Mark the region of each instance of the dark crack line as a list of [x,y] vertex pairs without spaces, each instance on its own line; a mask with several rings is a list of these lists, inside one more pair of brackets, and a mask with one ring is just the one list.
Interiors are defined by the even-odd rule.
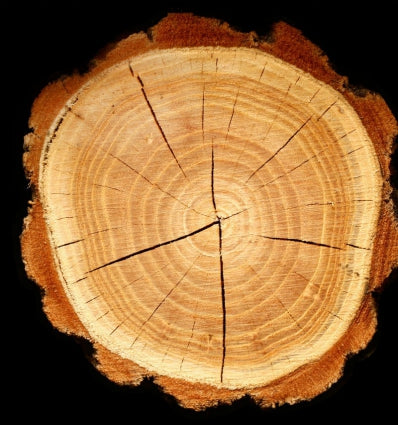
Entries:
[[217,210],[215,197],[214,182],[214,144],[212,139],[212,144],[211,149],[212,147],[211,154],[211,188],[212,202],[215,214],[217,215]]
[[177,288],[185,278],[188,274],[198,259],[203,254],[199,254],[192,262],[192,263],[184,273],[178,281],[169,291],[158,304],[153,310],[146,320],[142,323],[137,334],[132,343],[129,348],[132,348],[140,336],[142,331],[144,327],[152,318],[159,309]]
[[337,102],[337,100],[336,100],[331,104],[323,111],[321,115],[317,117],[317,121],[318,121],[333,107]]
[[84,241],[84,239],[78,239],[80,240],[76,240],[66,243],[56,246],[57,249],[67,246],[71,245]]
[[[135,284],[135,283],[140,281],[146,278],[143,274],[137,278],[111,291],[106,292],[107,296],[114,296],[118,293],[122,291],[126,288]],[[162,266],[159,270],[152,275],[152,277],[159,275],[164,269],[170,265],[169,261],[166,264]],[[103,296],[103,294],[98,294],[97,296],[92,299],[93,300],[99,298]]]
[[342,250],[342,248],[330,245],[302,239],[292,238],[275,237],[263,235],[255,235],[266,239],[284,241],[301,243],[316,246],[329,248],[337,250]]
[[304,279],[305,281],[310,282],[310,279],[307,278],[301,274],[295,271],[294,272],[294,273]]
[[102,265],[88,271],[87,273],[93,272],[116,263],[124,261],[138,255],[148,252],[184,239],[188,238],[197,234],[204,231],[213,226],[218,225],[220,220],[216,220],[194,231],[176,238],[139,250],[106,263]]
[[133,78],[137,78],[136,77],[133,69],[130,62],[128,65],[129,66],[129,70]]
[[[332,202],[331,201],[327,202],[322,202],[324,203],[316,202],[304,204],[304,206],[324,206],[329,205],[334,206],[336,202]],[[296,208],[295,206],[294,208]]]
[[98,321],[110,313],[111,310],[109,310],[107,311],[95,319],[95,321]]
[[284,95],[284,96],[283,100],[279,103],[278,107],[274,114],[272,119],[271,122],[268,127],[265,135],[263,139],[263,141],[267,140],[269,134],[275,123],[280,111],[282,107],[282,105],[284,105],[289,95],[290,91],[292,87],[292,83],[290,83]]
[[310,99],[308,103],[311,103],[314,98],[316,97],[319,92],[320,92],[321,88],[319,88],[319,89],[315,91],[315,92]]
[[94,186],[102,188],[105,188],[113,190],[120,192],[124,192],[123,190],[110,186],[105,185],[96,183],[93,183],[93,187]]
[[323,152],[325,151],[323,150],[315,154],[303,161],[299,164],[291,169],[285,173],[274,178],[263,185],[262,185],[257,189],[255,190],[258,190],[268,185],[273,183],[277,180],[279,179],[287,176],[299,168],[307,163],[311,160],[316,157]]
[[127,317],[123,320],[114,328],[113,329],[109,334],[109,336],[110,336],[118,330],[116,329],[119,329],[129,318],[129,316]]
[[245,209],[238,211],[228,216],[224,217],[220,216],[219,219],[222,220],[227,220],[233,217],[249,210],[249,208],[245,208]]
[[267,64],[267,62],[265,62],[265,63],[260,74],[260,76],[258,80],[259,81],[261,81],[262,78],[266,68]]
[[223,237],[222,234],[222,230],[221,219],[218,220],[219,238],[219,249],[220,271],[221,298],[222,304],[222,312],[223,316],[222,331],[222,356],[220,374],[220,381],[222,384],[223,380],[224,371],[226,352],[226,312],[225,289],[224,273],[223,254],[223,250],[222,241]]
[[329,314],[342,321],[343,321],[343,318],[341,317],[337,314],[329,310],[326,310]]
[[75,281],[71,282],[71,284],[75,284],[88,278],[86,277],[88,276],[85,276]]
[[303,328],[294,317],[289,310],[285,305],[280,298],[275,295],[274,296],[274,297],[279,303],[283,308],[289,316],[291,319],[300,330],[304,329]]
[[205,82],[203,85],[202,101],[201,116],[201,125],[202,137],[202,141],[204,144],[205,136],[204,126],[205,116]]
[[117,230],[123,228],[122,226],[118,226],[116,227],[112,227],[100,230],[97,230],[93,232],[87,233],[87,236],[89,236],[105,232],[113,230]]
[[198,214],[206,217],[210,217],[210,216],[199,211],[191,207],[173,195],[169,192],[165,190],[160,186],[156,183],[155,183],[150,180],[144,175],[138,171],[126,162],[111,153],[108,153],[110,156],[121,163],[132,171],[147,182],[149,184],[157,189],[166,195],[170,197],[179,203],[186,208]]
[[171,146],[161,125],[152,106],[151,102],[150,102],[145,89],[144,84],[142,80],[138,74],[136,76],[131,65],[129,63],[129,69],[132,76],[137,79],[141,87],[141,91],[148,107],[150,111],[156,125],[162,137],[180,170],[186,179],[188,178],[183,169]]
[[233,106],[231,116],[229,121],[225,138],[226,141],[228,138],[231,126],[234,115],[235,114],[236,106],[239,94],[239,89],[238,92],[237,91]]
[[341,156],[343,157],[347,156],[360,150],[361,149],[362,149],[366,146],[363,146],[359,147],[350,151],[347,153]]
[[279,154],[294,138],[308,123],[311,120],[312,116],[311,116],[293,133],[281,147],[277,149],[273,155],[272,155],[262,164],[254,171],[251,174],[248,178],[245,183],[246,183],[257,173],[267,164]]
[[[340,201],[331,201],[327,202],[315,202],[303,204],[301,204],[291,207],[284,209],[285,210],[289,210],[310,206],[334,206],[340,204],[346,204],[346,202]],[[374,202],[374,200],[368,199],[353,199],[352,202]]]
[[[192,341],[194,333],[194,331],[196,323],[196,318],[194,318],[192,328],[191,330],[191,334],[187,344],[185,348],[185,352],[186,354],[188,350]],[[181,372],[183,364],[185,359],[185,354],[182,358],[180,365],[180,369],[179,367],[180,372]]]
[[103,294],[99,294],[95,296],[86,301],[85,300],[85,304],[87,304],[101,297],[102,295]]
[[370,252],[370,248],[362,247],[352,244],[348,243],[346,243],[346,247],[347,246],[358,249],[365,250],[369,250]]
[[344,136],[339,137],[336,141],[342,140],[343,139],[351,134],[357,130],[355,129],[353,129],[351,130],[343,135]]
[[[222,355],[220,373],[220,382],[223,382],[224,369],[226,352],[226,312],[225,289],[224,272],[223,253],[222,238],[223,240],[222,229],[222,220],[227,219],[220,217],[217,213],[217,207],[215,195],[214,174],[215,169],[214,162],[214,144],[212,139],[211,162],[211,188],[212,200],[214,211],[217,217],[218,230],[219,238],[219,258],[221,299],[222,313]],[[240,211],[227,217],[228,218],[244,211]]]

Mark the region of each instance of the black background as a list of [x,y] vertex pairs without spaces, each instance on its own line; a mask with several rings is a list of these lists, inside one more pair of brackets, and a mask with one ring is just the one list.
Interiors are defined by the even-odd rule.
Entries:
[[[1,335],[2,367],[2,414],[9,410],[13,416],[13,423],[20,419],[39,420],[51,423],[68,420],[93,422],[98,419],[115,423],[138,423],[145,420],[150,423],[156,419],[182,421],[186,423],[220,423],[236,420],[246,423],[266,423],[342,421],[351,416],[358,422],[378,415],[382,423],[396,420],[397,368],[395,343],[397,319],[395,308],[398,299],[397,286],[397,273],[393,273],[382,294],[375,294],[379,308],[379,329],[368,349],[348,361],[343,379],[313,401],[264,411],[247,398],[236,402],[231,406],[222,406],[198,413],[180,408],[172,397],[165,395],[153,383],[146,381],[137,388],[120,387],[107,380],[87,361],[88,346],[53,329],[42,310],[39,289],[25,275],[19,252],[19,237],[30,194],[22,169],[23,136],[29,131],[28,122],[31,104],[42,88],[50,81],[76,70],[84,72],[90,59],[108,43],[154,25],[169,12],[189,11],[199,15],[218,18],[243,31],[255,31],[260,35],[266,34],[273,22],[283,20],[298,28],[327,54],[334,67],[340,74],[348,76],[353,85],[365,87],[382,95],[394,114],[398,117],[397,48],[398,37],[394,1],[359,2],[357,8],[346,2],[331,1],[293,2],[273,1],[230,3],[211,2],[211,6],[197,5],[193,2],[166,2],[161,3],[111,0],[107,2],[76,1],[70,0],[65,2],[45,1],[18,2],[2,1],[0,7],[2,80],[0,90],[4,111],[1,127],[1,167],[6,173],[3,178],[1,210],[6,219],[4,236],[5,267],[1,284],[2,326]],[[392,161],[397,165],[396,154]]]

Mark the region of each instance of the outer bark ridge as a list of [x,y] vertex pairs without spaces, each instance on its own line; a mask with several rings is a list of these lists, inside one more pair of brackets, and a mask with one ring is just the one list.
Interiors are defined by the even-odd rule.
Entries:
[[376,330],[376,312],[371,292],[380,286],[398,262],[398,230],[392,207],[389,164],[398,124],[380,96],[370,93],[360,97],[347,88],[347,80],[333,71],[321,51],[302,36],[299,31],[281,22],[274,26],[272,36],[262,42],[254,33],[238,33],[219,21],[185,14],[172,14],[151,29],[151,39],[144,33],[132,35],[107,51],[86,75],[75,75],[49,84],[34,102],[30,122],[33,132],[26,136],[24,166],[35,192],[21,239],[27,274],[45,290],[44,307],[51,322],[61,331],[86,338],[94,344],[97,369],[119,384],[138,385],[144,377],[151,377],[183,406],[197,410],[221,403],[229,403],[248,394],[264,407],[312,399],[340,378],[346,357],[365,348]]

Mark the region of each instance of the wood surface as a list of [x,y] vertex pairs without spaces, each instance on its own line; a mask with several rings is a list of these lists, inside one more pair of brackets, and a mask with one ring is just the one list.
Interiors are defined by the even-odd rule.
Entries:
[[283,23],[276,24],[268,40],[261,40],[253,33],[240,33],[215,20],[177,13],[166,18],[148,32],[132,35],[103,53],[86,74],[67,77],[48,85],[33,104],[30,126],[34,130],[26,136],[24,165],[35,192],[22,236],[23,256],[28,274],[45,289],[44,308],[52,323],[61,331],[84,337],[93,343],[98,369],[115,382],[136,385],[149,375],[185,407],[200,409],[249,394],[263,407],[313,398],[340,378],[346,357],[366,347],[376,328],[376,310],[372,295],[398,263],[398,230],[392,207],[389,164],[397,123],[383,100],[376,94],[355,91],[328,65],[327,58],[297,30]]

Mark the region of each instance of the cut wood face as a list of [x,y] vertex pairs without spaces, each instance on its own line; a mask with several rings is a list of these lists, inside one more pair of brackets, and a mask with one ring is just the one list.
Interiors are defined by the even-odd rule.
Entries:
[[357,313],[368,287],[373,245],[379,213],[382,185],[379,164],[372,142],[353,108],[340,93],[299,69],[264,52],[245,48],[198,47],[155,50],[125,60],[97,75],[72,96],[51,127],[42,153],[39,186],[52,252],[65,293],[92,340],[155,374],[231,389],[261,387],[321,357],[343,337]]

